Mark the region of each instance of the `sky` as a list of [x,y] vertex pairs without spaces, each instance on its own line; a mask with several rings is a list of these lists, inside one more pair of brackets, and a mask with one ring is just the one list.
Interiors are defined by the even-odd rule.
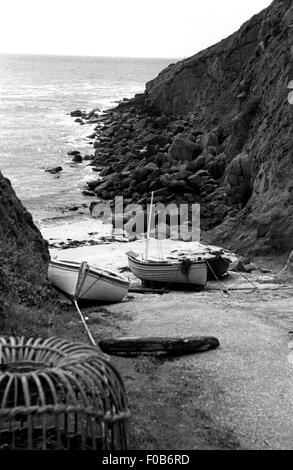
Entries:
[[270,4],[272,0],[0,0],[0,53],[55,54],[124,57],[136,57],[181,58],[188,57],[228,36],[239,28],[241,24]]

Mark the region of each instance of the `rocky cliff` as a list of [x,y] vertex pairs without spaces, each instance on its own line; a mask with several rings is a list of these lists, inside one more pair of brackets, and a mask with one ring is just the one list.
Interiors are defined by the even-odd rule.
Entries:
[[225,188],[229,202],[240,210],[233,218],[229,217],[208,236],[210,240],[253,251],[290,250],[293,245],[293,150],[292,146],[293,128],[293,106],[288,105],[288,82],[293,79],[293,8],[291,0],[275,0],[270,7],[255,16],[241,27],[239,31],[212,47],[186,60],[170,66],[155,79],[146,85],[146,99],[148,104],[163,114],[189,116],[194,126],[204,129],[212,129],[217,135],[228,164],[225,176]]
[[188,59],[171,65],[146,85],[146,91],[131,100],[125,100],[117,107],[100,116],[93,113],[81,115],[80,119],[97,125],[92,136],[95,151],[92,164],[102,177],[88,182],[86,194],[110,200],[117,195],[123,195],[126,203],[149,201],[150,191],[155,191],[155,202],[170,203],[200,203],[202,232],[204,240],[247,252],[261,253],[291,251],[293,243],[293,152],[292,147],[293,107],[288,100],[288,84],[293,78],[293,11],[292,0],[275,0],[269,7],[255,16],[228,38]]
[[16,306],[21,304],[31,306],[41,306],[43,302],[49,294],[46,273],[49,256],[47,245],[33,221],[32,217],[17,198],[9,180],[5,178],[0,171],[0,330],[4,328],[4,321],[12,305]]

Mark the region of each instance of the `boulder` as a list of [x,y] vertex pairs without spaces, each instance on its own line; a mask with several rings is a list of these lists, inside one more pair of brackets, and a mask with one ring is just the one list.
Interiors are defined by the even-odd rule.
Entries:
[[203,134],[200,139],[200,142],[203,149],[213,146],[217,147],[219,142],[218,141],[218,137],[215,133],[211,132],[210,132]]
[[170,148],[168,153],[170,157],[178,161],[190,161],[192,160],[194,156],[194,152],[196,148],[196,144],[191,141],[185,137],[181,136],[177,136],[174,140]]
[[82,163],[82,161],[83,159],[81,154],[77,155],[74,155],[74,157],[72,159],[73,162],[76,163]]
[[171,182],[172,180],[173,182],[173,176],[169,174],[164,174],[159,177],[159,180],[163,187],[169,187],[169,186]]
[[147,123],[149,119],[148,117],[144,117],[133,124],[133,129],[136,130],[143,130],[146,126]]
[[94,190],[101,182],[103,180],[99,179],[97,180],[87,181],[87,183],[86,183],[88,187],[90,190]]
[[199,156],[199,157],[194,160],[193,160],[187,164],[186,169],[188,171],[195,173],[205,167],[205,157],[202,155]]
[[151,145],[156,146],[163,147],[169,142],[169,138],[165,135],[161,134],[156,134],[150,133],[152,134],[149,134],[143,138],[143,144],[146,145]]
[[95,193],[98,194],[99,194],[106,189],[110,189],[111,186],[113,186],[111,181],[103,181],[102,183],[101,181],[95,189]]
[[132,174],[132,178],[137,182],[135,183],[139,183],[143,181],[144,181],[150,172],[149,170],[143,167],[137,167]]
[[175,178],[170,181],[169,185],[168,185],[171,190],[177,192],[187,192],[191,189],[184,180],[176,180]]
[[213,158],[213,160],[207,163],[207,168],[211,176],[215,179],[219,179],[224,175],[226,167],[227,162],[226,155],[223,153]]
[[204,131],[200,129],[198,129],[193,128],[190,132],[193,137],[196,138],[203,135],[204,133]]
[[106,129],[103,130],[103,135],[107,137],[112,137],[117,129],[119,127],[116,125],[112,125]]
[[93,191],[87,190],[83,190],[82,193],[84,196],[88,196],[92,197],[96,196],[96,193]]
[[68,156],[72,156],[81,155],[80,151],[74,150],[72,151],[67,152],[67,154]]
[[101,109],[99,108],[94,108],[93,111],[92,109],[88,115],[89,120],[91,118],[94,116],[99,117],[101,112]]
[[125,128],[120,127],[119,131],[118,129],[115,135],[118,138],[116,139],[120,139],[127,138],[129,136],[130,132],[128,129],[123,129]]
[[155,119],[156,128],[157,126],[160,129],[164,129],[169,124],[170,120],[167,116],[163,115]]
[[100,173],[100,176],[103,177],[110,175],[112,172],[113,174],[113,170],[111,166],[109,166],[105,167]]
[[52,173],[50,174],[55,174],[60,172],[64,169],[60,166],[55,166],[57,167],[53,167],[45,170],[47,172]]
[[85,114],[85,112],[78,109],[79,110],[77,110],[70,112],[70,116],[73,117],[83,117]]
[[183,180],[189,178],[192,174],[192,172],[187,170],[185,167],[178,172],[173,175],[174,176],[176,180]]
[[174,134],[177,135],[175,134],[181,133],[185,131],[185,126],[183,122],[181,121],[175,121],[177,122],[172,122],[172,123],[168,125],[168,130]]
[[151,173],[151,172],[159,170],[158,166],[155,163],[151,162],[147,164],[147,165],[143,168],[149,172],[147,173]]
[[252,263],[251,263],[245,259],[240,259],[235,265],[231,267],[231,270],[234,271],[239,272],[250,273],[258,268],[257,267],[257,266]]

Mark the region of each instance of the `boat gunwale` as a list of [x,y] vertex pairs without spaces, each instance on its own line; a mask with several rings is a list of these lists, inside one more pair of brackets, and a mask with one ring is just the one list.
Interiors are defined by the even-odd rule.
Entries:
[[[131,256],[128,256],[128,260],[133,263],[144,267],[173,267],[180,267],[182,263],[185,260],[175,262],[163,261],[153,261],[147,260],[149,261],[140,260]],[[189,266],[198,265],[207,265],[206,261],[204,259],[202,260],[191,261],[191,265]]]
[[[118,284],[120,286],[129,286],[129,280],[121,275],[121,277],[117,274],[112,275],[109,271],[105,271],[101,268],[96,268],[101,270],[100,271],[89,268],[88,274],[89,274],[96,278],[104,278],[105,281]],[[67,271],[79,271],[80,267],[80,263],[72,261],[70,266],[64,261],[60,261],[52,260],[49,262],[49,266],[62,270]]]

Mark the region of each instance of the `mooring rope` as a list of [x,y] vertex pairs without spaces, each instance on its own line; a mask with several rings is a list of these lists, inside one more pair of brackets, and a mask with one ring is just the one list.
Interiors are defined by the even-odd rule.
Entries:
[[74,300],[74,304],[79,314],[86,331],[88,335],[90,341],[93,346],[97,346],[97,344],[94,339],[90,331],[86,322],[80,309],[79,308],[77,301],[78,300]]
[[[254,282],[249,279],[241,272],[236,268],[238,267],[235,267],[235,271],[241,276],[248,282],[255,287],[253,288],[255,289],[259,289],[259,288]],[[223,260],[228,264],[229,264],[224,257],[223,256]]]
[[208,267],[212,273],[214,277],[217,281],[221,288],[221,289],[225,294],[230,295],[228,290],[220,280],[215,273],[207,259],[205,259],[206,263]]

